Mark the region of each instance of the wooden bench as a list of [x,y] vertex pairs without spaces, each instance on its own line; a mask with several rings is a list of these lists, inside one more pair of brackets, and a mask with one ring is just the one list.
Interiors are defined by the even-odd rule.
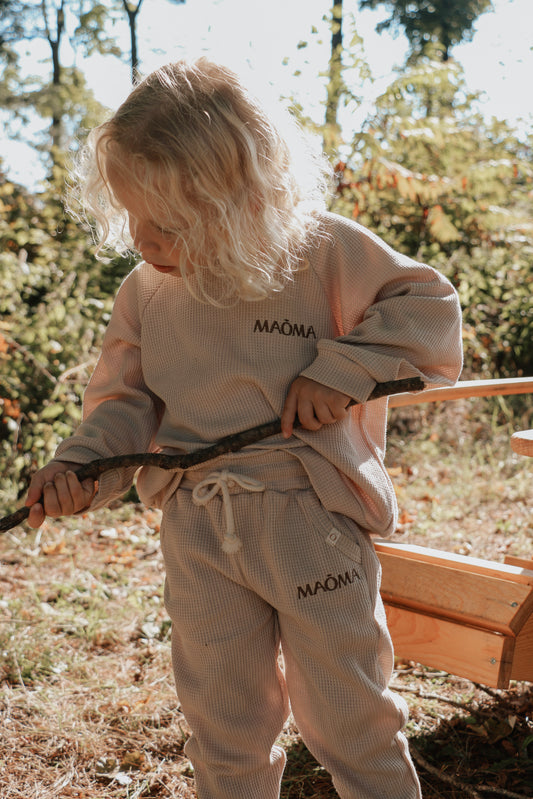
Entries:
[[[390,541],[376,541],[376,548],[383,570],[381,591],[397,656],[448,672],[491,687],[507,689],[510,680],[533,681],[533,561],[508,557],[501,563]],[[451,388],[433,389],[416,394],[402,394],[391,397],[388,404],[392,408],[427,402],[474,397],[533,393],[533,377],[503,380],[464,381]],[[532,454],[533,431],[513,434],[512,442],[513,450],[522,454]]]

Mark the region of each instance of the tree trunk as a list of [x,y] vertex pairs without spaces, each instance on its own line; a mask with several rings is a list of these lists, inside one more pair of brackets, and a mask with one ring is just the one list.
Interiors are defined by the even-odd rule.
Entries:
[[342,78],[342,61],[343,39],[342,23],[343,19],[343,0],[335,0],[332,11],[332,24],[331,53],[329,67],[329,80],[327,90],[327,99],[325,120],[326,124],[336,128],[338,127],[338,109],[341,92]]
[[131,52],[130,58],[131,68],[131,76],[132,84],[136,83],[139,77],[139,65],[137,39],[136,24],[136,20],[142,6],[143,0],[139,0],[136,7],[130,6],[127,0],[123,0],[123,5],[127,14],[130,32]]
[[53,36],[49,26],[46,0],[42,0],[41,6],[44,20],[47,40],[51,48],[53,69],[52,78],[52,83],[54,94],[54,103],[52,115],[51,134],[52,145],[51,150],[51,154],[53,165],[57,160],[57,153],[60,151],[62,143],[62,116],[58,101],[62,77],[62,69],[60,59],[60,51],[61,41],[65,26],[64,9],[64,0],[61,0],[61,5],[56,9],[55,28],[55,36]]

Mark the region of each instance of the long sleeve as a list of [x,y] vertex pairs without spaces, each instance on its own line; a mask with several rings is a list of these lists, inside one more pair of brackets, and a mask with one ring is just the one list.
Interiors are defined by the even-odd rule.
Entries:
[[387,399],[365,402],[376,383],[411,376],[420,376],[427,385],[448,385],[456,382],[462,367],[461,313],[457,295],[449,281],[432,268],[395,252],[371,232],[351,221],[334,215],[325,215],[325,238],[310,259],[310,264],[326,295],[331,315],[330,331],[318,338],[315,356],[299,373],[349,395],[360,403],[353,406],[349,417],[340,424],[325,426],[315,433],[299,428],[294,435],[307,445],[298,453],[324,505],[330,510],[350,516],[363,528],[382,536],[390,535],[396,527],[397,506],[393,487],[384,464],[387,421]]
[[[151,451],[161,415],[160,403],[144,382],[140,344],[141,340],[141,318],[142,308],[139,301],[136,270],[125,279],[119,290],[103,343],[102,351],[84,396],[83,421],[73,436],[60,444],[56,453],[56,458],[81,463],[85,463],[94,459],[129,453]],[[123,469],[106,472],[101,478],[98,494],[91,507],[99,507],[125,492],[131,484],[136,469]]]
[[[277,435],[257,445],[258,449],[285,448],[302,461],[322,502],[330,510],[350,516],[363,528],[385,536],[394,530],[396,513],[394,491],[383,462],[387,419],[387,400],[364,403],[375,383],[418,374],[428,384],[451,384],[457,379],[461,368],[461,317],[457,296],[450,283],[434,269],[400,255],[359,225],[328,213],[321,218],[321,236],[308,255],[308,269],[297,272],[292,282],[274,297],[255,302],[240,302],[230,308],[218,308],[195,300],[181,280],[155,272],[147,263],[139,266],[126,279],[118,293],[100,359],[85,394],[83,425],[58,449],[58,458],[83,463],[98,457],[139,451],[188,452],[228,435],[270,420],[280,413],[290,384],[300,373],[351,396],[359,402],[346,420],[314,432],[298,428],[290,441]],[[140,498],[148,505],[163,506],[168,496],[178,488],[182,474],[144,466],[136,482]],[[135,470],[119,470],[103,475],[93,509],[127,490]]]
[[316,267],[334,313],[338,337],[318,341],[316,360],[301,374],[348,394],[359,401],[364,401],[376,383],[418,375],[428,384],[450,385],[456,381],[462,367],[461,314],[457,295],[450,282],[434,269],[395,252],[367,230],[349,221],[336,217],[333,235]]

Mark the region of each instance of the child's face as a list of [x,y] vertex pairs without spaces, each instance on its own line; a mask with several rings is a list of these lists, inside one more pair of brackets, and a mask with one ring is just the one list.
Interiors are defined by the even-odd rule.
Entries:
[[135,248],[146,262],[159,272],[176,276],[182,276],[178,264],[180,251],[176,241],[176,232],[165,229],[158,220],[154,219],[144,198],[131,192],[124,180],[115,173],[111,173],[110,180],[115,197],[128,214],[130,234],[133,240]]

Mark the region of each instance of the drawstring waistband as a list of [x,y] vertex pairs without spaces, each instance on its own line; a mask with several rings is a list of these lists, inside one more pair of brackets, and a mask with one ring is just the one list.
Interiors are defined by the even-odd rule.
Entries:
[[199,506],[206,506],[217,493],[221,492],[226,519],[226,530],[222,546],[223,551],[228,554],[236,553],[241,547],[242,543],[235,533],[235,524],[229,488],[237,486],[250,492],[261,492],[265,490],[265,485],[261,482],[250,477],[226,470],[213,472],[196,484],[192,492],[192,501]]

